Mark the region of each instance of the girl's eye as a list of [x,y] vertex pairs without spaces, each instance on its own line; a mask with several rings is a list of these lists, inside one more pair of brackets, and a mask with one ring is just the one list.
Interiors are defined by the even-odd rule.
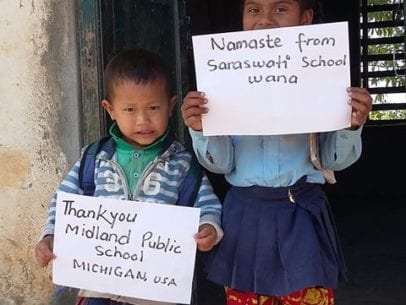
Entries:
[[155,111],[160,109],[160,106],[151,106],[150,105],[149,110]]
[[247,11],[248,13],[254,15],[259,13],[259,9],[257,8],[248,8]]
[[275,7],[275,12],[280,13],[286,12],[287,10],[287,8],[285,7],[277,7],[276,9]]

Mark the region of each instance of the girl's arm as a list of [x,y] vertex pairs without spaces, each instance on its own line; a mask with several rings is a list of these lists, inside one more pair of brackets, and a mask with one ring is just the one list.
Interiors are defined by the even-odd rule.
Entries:
[[342,130],[334,132],[320,134],[320,148],[321,160],[323,167],[336,171],[342,170],[348,167],[354,163],[359,159],[362,150],[361,133],[362,128],[354,131],[348,130]]
[[198,159],[200,164],[210,171],[214,173],[223,174],[227,174],[231,172],[234,167],[234,151],[232,143],[231,138],[227,136],[214,136],[208,137],[204,136],[201,132],[190,129],[190,133],[192,140],[193,144],[193,148]]
[[324,167],[333,170],[341,170],[348,167],[356,161],[357,161],[360,156],[362,148],[361,135],[362,127],[366,122],[372,107],[372,99],[368,91],[364,88],[350,87],[347,88],[348,98],[348,104],[352,107],[351,128],[330,133],[321,134],[320,138],[321,148],[321,160]]
[[233,158],[233,148],[231,138],[227,137],[205,137],[202,133],[202,115],[208,113],[207,103],[208,102],[203,92],[195,91],[190,91],[185,97],[181,108],[182,116],[186,126],[188,126],[193,143],[193,147],[199,161],[205,168],[214,173],[227,174],[232,170],[234,161]]

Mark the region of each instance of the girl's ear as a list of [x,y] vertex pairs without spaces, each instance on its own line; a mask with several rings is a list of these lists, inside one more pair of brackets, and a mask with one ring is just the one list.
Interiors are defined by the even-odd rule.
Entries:
[[307,25],[312,24],[314,16],[314,12],[313,9],[306,9],[308,10],[304,10],[301,17],[301,25]]
[[112,120],[115,120],[113,109],[113,108],[110,102],[109,101],[104,99],[105,100],[102,100],[101,104],[104,109],[108,112]]

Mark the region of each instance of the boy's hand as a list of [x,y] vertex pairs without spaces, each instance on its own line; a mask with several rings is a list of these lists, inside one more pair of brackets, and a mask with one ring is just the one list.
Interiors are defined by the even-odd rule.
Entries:
[[204,106],[207,102],[204,93],[196,91],[191,91],[184,97],[183,104],[181,108],[182,116],[186,126],[191,128],[196,131],[202,131],[202,114],[208,113],[208,109]]
[[350,98],[348,104],[352,106],[351,128],[357,128],[366,123],[369,113],[372,109],[372,99],[369,93],[366,89],[357,87],[348,87],[347,91]]
[[46,267],[50,260],[54,259],[55,257],[54,253],[53,252],[52,253],[54,236],[52,235],[47,235],[36,244],[35,249],[35,255],[37,262],[40,267]]
[[212,249],[215,246],[217,238],[217,233],[215,229],[212,225],[208,224],[204,224],[199,227],[199,231],[198,233],[194,235],[194,237],[196,241],[198,250],[203,251],[208,251]]

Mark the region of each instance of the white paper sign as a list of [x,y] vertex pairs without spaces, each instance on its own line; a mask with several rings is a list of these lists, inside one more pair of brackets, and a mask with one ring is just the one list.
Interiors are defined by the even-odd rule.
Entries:
[[54,250],[56,257],[53,263],[53,282],[59,285],[79,288],[118,295],[174,303],[190,304],[196,246],[193,236],[198,230],[200,209],[160,204],[118,200],[69,194],[61,192],[57,196]]
[[348,35],[348,26],[346,22],[289,27],[261,30],[234,32],[218,34],[193,36],[196,77],[198,90],[205,92],[208,100],[209,113],[203,116],[203,135],[266,135],[317,132],[337,130],[350,126],[351,108],[347,103],[348,97],[345,89],[350,85],[350,65]]

